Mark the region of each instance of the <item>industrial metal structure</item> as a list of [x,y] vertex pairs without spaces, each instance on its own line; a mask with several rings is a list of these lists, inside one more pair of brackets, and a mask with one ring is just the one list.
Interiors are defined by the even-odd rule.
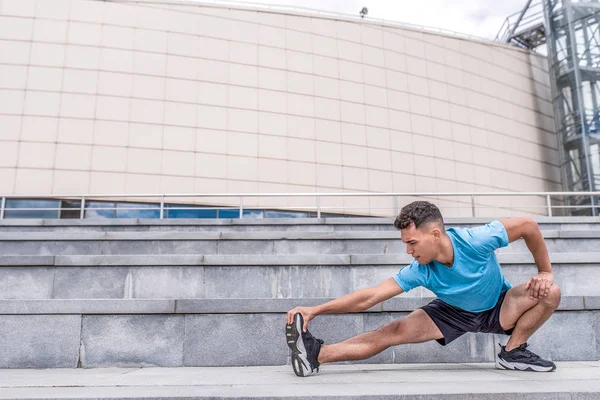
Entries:
[[[535,51],[543,47],[547,51],[556,128],[558,136],[564,190],[594,192],[600,185],[600,113],[599,106],[600,94],[598,83],[600,76],[600,37],[599,24],[600,2],[589,0],[545,0],[534,4],[529,0],[522,11],[507,19],[496,39]],[[600,198],[592,196],[572,197],[570,206],[582,206],[582,209],[573,208],[573,214],[588,215],[591,209],[592,215],[599,215]]]

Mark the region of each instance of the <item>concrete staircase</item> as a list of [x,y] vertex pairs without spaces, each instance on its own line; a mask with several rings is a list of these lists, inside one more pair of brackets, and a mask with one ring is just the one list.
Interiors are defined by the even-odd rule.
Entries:
[[[0,220],[0,368],[181,367],[283,365],[290,363],[283,332],[285,313],[295,305],[315,305],[361,288],[378,284],[411,261],[390,219],[343,218],[339,219],[214,220]],[[548,246],[557,282],[564,294],[558,311],[530,342],[534,351],[553,360],[584,361],[600,359],[600,290],[597,285],[600,269],[600,218],[538,218]],[[507,338],[497,335],[469,334],[444,348],[434,342],[391,348],[364,363],[466,363],[494,361],[498,344]],[[331,344],[400,318],[431,300],[433,294],[421,288],[385,302],[364,313],[317,317],[311,324],[311,332]],[[506,276],[514,285],[525,281],[537,270],[523,240],[497,252]],[[469,226],[489,222],[485,219],[457,219],[447,221],[448,226]]]

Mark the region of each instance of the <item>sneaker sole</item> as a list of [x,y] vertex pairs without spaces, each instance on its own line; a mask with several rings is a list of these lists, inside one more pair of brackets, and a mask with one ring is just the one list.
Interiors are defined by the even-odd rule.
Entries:
[[300,357],[299,353],[293,351],[292,356],[292,364],[293,370],[296,375],[300,377],[304,377],[311,374],[312,372],[308,366],[307,368],[307,360],[304,358]]
[[301,314],[296,314],[294,317],[294,322],[291,324],[286,324],[286,341],[288,346],[292,351],[292,366],[296,375],[302,377],[309,375],[313,372],[306,357],[306,351],[301,334],[303,327],[303,318]]
[[528,364],[521,363],[517,363],[509,362],[498,356],[496,363],[496,369],[515,370],[521,371],[542,372],[551,372],[556,369],[556,365],[553,364],[551,367],[545,367]]

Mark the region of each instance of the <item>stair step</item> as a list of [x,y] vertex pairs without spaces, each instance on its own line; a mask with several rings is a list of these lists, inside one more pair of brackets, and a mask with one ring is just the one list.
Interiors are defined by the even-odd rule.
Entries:
[[[40,231],[36,232],[0,232],[0,242],[9,241],[46,241],[50,242],[73,241],[77,242],[94,241],[154,241],[158,240],[179,241],[193,240],[198,241],[250,241],[283,240],[313,241],[320,240],[328,241],[333,240],[395,240],[400,241],[400,233],[396,231],[340,231],[322,232],[314,231],[234,232],[185,232],[171,231],[163,232],[159,231],[143,232],[53,232]],[[557,239],[561,238],[570,239],[600,238],[600,230],[543,230],[542,233],[545,239]]]
[[296,378],[290,366],[204,368],[121,368],[22,370],[0,370],[0,394],[5,400],[28,399],[59,399],[84,400],[101,398],[105,399],[134,400],[149,399],[162,400],[231,398],[253,400],[278,399],[313,400],[352,399],[379,400],[383,399],[420,400],[426,399],[445,400],[477,399],[486,400],[539,400],[592,399],[600,397],[600,362],[558,362],[556,371],[550,374],[495,370],[493,363],[423,364],[380,365],[376,364],[324,365],[319,374],[305,378]]
[[[169,231],[173,230],[178,231],[192,230],[197,231],[301,231],[305,230],[316,231],[379,230],[384,231],[396,231],[393,225],[394,218],[324,218],[320,219],[312,218],[301,219],[297,218],[283,218],[281,219],[134,219],[85,219],[81,220],[73,219],[6,219],[0,221],[0,231],[50,230],[55,231],[84,230],[88,232],[93,231]],[[600,217],[534,217],[540,226],[546,229],[597,229],[600,225]],[[473,226],[487,223],[494,219],[490,218],[475,217],[477,218],[449,218],[445,220],[446,226]]]
[[[266,255],[246,254],[232,255],[210,254],[163,254],[161,255],[67,255],[45,256],[31,255],[27,256],[0,256],[0,266],[147,266],[306,266],[323,265],[336,266],[359,265],[393,265],[404,266],[411,263],[414,259],[406,254],[391,254],[387,255],[373,254],[338,254]],[[553,264],[600,264],[600,252],[584,252],[582,253],[549,253],[550,259]],[[501,265],[520,264],[533,264],[533,258],[531,254],[523,253],[500,253],[497,257]]]
[[[298,298],[276,299],[223,299],[208,298],[204,299],[8,299],[0,300],[0,315],[87,314],[85,315],[120,314],[244,314],[285,313],[297,306],[315,306],[334,299],[332,298]],[[382,312],[410,312],[432,301],[435,297],[413,297],[404,296],[390,299],[369,309],[365,313]],[[562,296],[558,311],[567,311],[600,310],[600,296]]]
[[[212,254],[216,255],[241,254],[287,255],[318,254],[406,254],[406,247],[397,231],[345,231],[323,232],[294,232],[288,231],[268,232],[82,232],[0,232],[0,255],[75,255],[80,254],[117,255],[138,254],[142,255],[165,254]],[[549,230],[543,232],[549,253],[584,253],[600,248],[600,229],[596,230]],[[506,247],[498,250],[498,253],[529,253],[526,243],[522,240],[518,240]]]
[[[140,367],[172,367],[278,365],[289,363],[289,349],[285,342],[285,313],[146,314],[0,314],[0,353],[0,368],[89,368],[133,366]],[[600,357],[597,339],[600,334],[600,310],[559,310],[528,340],[531,350],[543,357],[558,361],[597,361]],[[505,344],[508,339],[507,335],[474,333],[467,333],[448,346],[442,347],[435,341],[390,347],[366,362],[380,364],[450,362],[492,362],[499,350],[498,343]],[[326,344],[336,343],[404,318],[409,312],[367,312],[341,315],[321,315],[310,322],[309,329],[314,336],[324,340]]]

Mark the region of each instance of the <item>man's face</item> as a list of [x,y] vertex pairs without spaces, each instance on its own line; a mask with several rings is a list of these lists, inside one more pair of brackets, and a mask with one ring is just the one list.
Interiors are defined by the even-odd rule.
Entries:
[[420,264],[425,264],[429,263],[435,259],[438,253],[439,235],[439,228],[434,224],[421,225],[419,228],[415,228],[414,223],[409,226],[401,230],[401,239],[406,245],[406,249],[407,253],[414,257]]

